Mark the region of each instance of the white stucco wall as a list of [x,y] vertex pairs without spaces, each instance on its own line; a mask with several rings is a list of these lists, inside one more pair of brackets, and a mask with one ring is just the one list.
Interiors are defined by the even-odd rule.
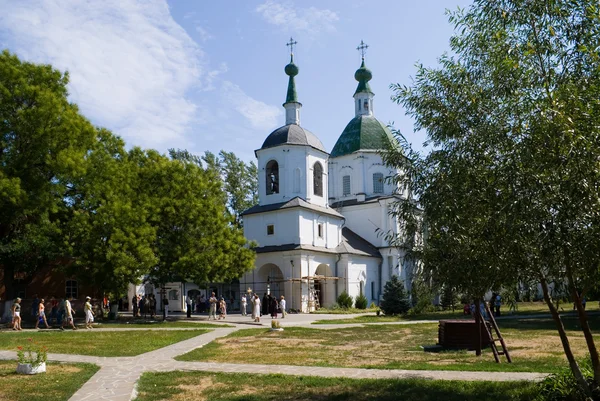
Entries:
[[[259,205],[265,205],[287,201],[297,196],[317,205],[326,206],[328,202],[328,166],[327,162],[328,154],[317,150],[309,146],[291,145],[282,145],[276,147],[259,150],[256,152],[258,160],[257,164],[259,176]],[[277,161],[279,170],[279,193],[267,195],[266,164],[272,160]],[[313,167],[316,162],[322,163],[323,171],[323,196],[317,196],[313,194]],[[300,185],[294,185],[295,177],[298,173],[299,171],[299,179]]]

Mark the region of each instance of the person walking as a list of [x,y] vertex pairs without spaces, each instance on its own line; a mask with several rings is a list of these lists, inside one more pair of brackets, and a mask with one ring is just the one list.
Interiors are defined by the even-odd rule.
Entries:
[[21,331],[22,330],[21,325],[21,298],[17,297],[14,301],[11,307],[12,319],[13,330],[18,331],[16,330]]
[[138,297],[138,308],[140,316],[146,318],[146,311],[144,310],[145,302],[145,297],[140,295]]
[[270,299],[270,304],[269,309],[272,319],[274,318],[276,319],[278,314],[277,309],[278,311],[278,304],[277,300],[275,296],[271,296]]
[[91,297],[87,296],[86,301],[84,305],[84,309],[86,322],[86,329],[93,329],[92,325],[94,321],[94,314],[92,310],[91,299]]
[[138,300],[136,295],[134,295],[131,300],[132,306],[133,318],[137,317],[138,313],[138,306],[139,308]]
[[156,300],[154,294],[150,294],[149,297],[149,308],[150,314],[152,319],[154,319],[156,312]]
[[253,317],[255,322],[260,322],[261,310],[261,302],[259,296],[255,294],[252,301],[253,305],[252,313],[252,317]]
[[60,328],[62,330],[64,330],[64,324],[66,323],[70,325],[73,330],[77,330],[77,329],[74,324],[74,319],[73,317],[74,311],[73,311],[71,303],[69,299],[65,299],[64,306],[64,318],[62,324]]
[[221,319],[225,319],[227,314],[227,309],[226,302],[224,298],[225,297],[221,297],[219,304],[220,313],[219,317],[219,321]]
[[40,300],[39,299],[37,293],[36,295],[35,293],[33,302],[31,306],[31,315],[35,317],[37,317],[38,313],[38,308]]
[[211,316],[212,316],[214,320],[217,320],[216,314],[217,304],[218,302],[214,292],[212,292],[210,297],[208,301],[210,306],[209,307],[209,316],[208,320],[210,320]]
[[188,295],[186,303],[187,307],[187,318],[191,318],[192,310],[193,305],[192,298],[193,297],[189,296]]
[[247,316],[246,307],[247,309],[247,300],[245,295],[242,295],[241,300],[241,312],[242,316]]
[[165,295],[163,299],[163,304],[165,320],[168,316],[169,302],[167,296]]
[[283,295],[281,295],[279,304],[280,306],[281,311],[282,315],[282,318],[285,318],[287,314],[286,309],[286,301]]
[[495,312],[494,315],[496,316],[500,316],[501,314],[500,310],[501,304],[501,298],[500,294],[497,294],[494,301]]
[[38,308],[37,316],[36,320],[35,329],[38,329],[39,324],[43,322],[48,330],[50,327],[48,324],[47,319],[45,313],[45,300],[41,298]]
[[268,313],[269,304],[267,294],[265,293],[263,297],[261,305],[262,305],[261,313],[261,317],[263,315],[267,315]]

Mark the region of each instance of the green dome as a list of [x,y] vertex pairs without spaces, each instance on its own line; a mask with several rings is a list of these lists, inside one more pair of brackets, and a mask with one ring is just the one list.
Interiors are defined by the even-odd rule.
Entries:
[[395,144],[396,142],[390,130],[383,124],[373,116],[362,115],[354,118],[350,121],[340,136],[332,150],[330,157],[337,157],[347,155],[357,151],[368,150],[383,150],[387,148],[390,143]]
[[355,92],[356,93],[364,92],[373,94],[373,93],[368,82],[372,79],[372,73],[365,65],[364,59],[363,58],[360,68],[355,72],[354,77],[359,83]]
[[290,62],[290,63],[285,66],[285,71],[286,75],[290,76],[290,77],[298,75],[299,71],[299,70],[298,66],[293,63],[293,61]]

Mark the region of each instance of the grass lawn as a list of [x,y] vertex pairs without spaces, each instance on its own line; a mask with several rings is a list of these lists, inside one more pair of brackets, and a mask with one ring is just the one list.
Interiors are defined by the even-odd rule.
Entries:
[[[459,305],[455,311],[439,311],[403,316],[377,316],[372,314],[361,316],[354,318],[327,320],[321,320],[313,322],[313,324],[337,324],[360,323],[379,323],[400,321],[423,320],[458,319],[469,319],[473,317],[463,314],[462,307]],[[503,306],[502,311],[506,316],[519,316],[535,314],[549,314],[547,305],[543,302],[519,302],[516,311],[509,313],[506,306]],[[559,309],[563,312],[567,312],[571,311],[570,304],[560,304]],[[366,311],[354,310],[350,313],[360,313]],[[590,306],[596,305],[596,302],[589,302]]]
[[31,375],[17,375],[15,371],[16,369],[16,361],[0,361],[0,400],[21,401],[62,401],[67,400],[87,381],[94,375],[99,368],[95,365],[91,364],[71,364],[47,363],[47,372],[43,374]]
[[152,322],[137,321],[133,322],[125,323],[120,322],[116,323],[105,322],[99,323],[94,323],[94,328],[102,329],[111,328],[200,328],[216,328],[233,327],[235,326],[224,324],[215,324],[199,322],[200,323],[181,321],[169,322],[171,321],[164,322],[160,321]]
[[[495,363],[491,351],[487,348],[479,359],[473,351],[445,351],[437,353],[425,353],[420,346],[436,344],[438,324],[383,325],[325,330],[309,328],[287,328],[282,332],[273,332],[263,329],[240,330],[181,356],[176,359],[188,361],[194,360],[216,362],[303,365],[393,369],[503,371],[555,372],[567,365],[558,335],[551,319],[515,320],[501,322],[501,329],[514,363]],[[587,348],[582,333],[574,330],[577,324],[576,319],[563,319],[569,331],[571,343],[577,357],[583,357]],[[592,317],[590,323],[596,335],[596,341],[600,341],[600,317]]]
[[155,331],[115,332],[96,330],[26,332],[5,332],[0,335],[0,349],[16,350],[18,346],[23,345],[29,338],[41,345],[48,347],[48,353],[57,353],[112,357],[119,356],[134,356],[173,344],[205,333],[210,330],[200,330],[172,331]]
[[263,376],[259,375],[194,372],[169,372],[167,373],[144,373],[138,384],[138,401],[150,401],[175,399],[180,400],[245,401],[290,400],[298,401],[302,400],[337,401],[349,400],[356,401],[378,400],[385,401],[410,400],[417,399],[421,401],[505,401],[530,400],[534,398],[536,388],[535,384],[524,382],[502,383],[417,380],[390,380],[321,378],[315,377],[298,377],[278,375]]
[[376,314],[377,308],[360,309],[354,308],[320,308],[317,310],[310,313],[313,314],[338,314],[342,315],[347,314],[374,313]]

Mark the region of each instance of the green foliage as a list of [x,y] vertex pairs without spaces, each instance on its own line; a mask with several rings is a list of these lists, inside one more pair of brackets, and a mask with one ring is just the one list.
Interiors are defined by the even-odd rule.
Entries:
[[344,292],[340,293],[337,299],[337,304],[342,308],[352,308],[353,304],[353,300],[351,296],[349,296],[347,292],[343,291]]
[[69,217],[65,200],[71,190],[71,184],[85,169],[84,156],[93,144],[96,133],[94,128],[67,99],[68,74],[63,74],[48,65],[38,65],[21,61],[6,50],[0,53],[0,264],[5,269],[4,276],[7,298],[13,298],[15,287],[12,280],[15,272],[30,273],[62,254],[64,244],[61,221]]
[[21,62],[16,56],[5,51],[0,54],[0,264],[4,269],[4,282],[8,299],[13,297],[15,272],[31,273],[50,264],[58,264],[69,273],[97,289],[117,295],[124,293],[129,283],[136,283],[149,272],[161,283],[177,278],[198,283],[210,281],[230,281],[253,267],[254,253],[249,247],[235,216],[226,207],[227,191],[231,192],[230,209],[236,212],[254,200],[256,165],[247,166],[231,153],[221,152],[224,178],[222,182],[218,158],[209,162],[204,170],[202,160],[186,151],[172,152],[169,158],[155,151],[136,148],[126,151],[124,142],[109,131],[92,126],[67,99],[68,76],[47,66]]
[[419,314],[431,312],[435,310],[435,306],[433,305],[434,291],[422,274],[417,274],[413,279],[411,290],[412,302],[411,314]]
[[460,302],[460,298],[456,292],[449,286],[445,286],[442,288],[442,292],[440,300],[441,305],[444,310],[450,310],[454,311],[456,307]]
[[363,310],[367,308],[368,302],[367,297],[362,294],[355,296],[355,300],[354,302],[355,308],[359,309],[363,309]]
[[381,302],[380,307],[385,315],[397,315],[406,313],[410,309],[410,305],[407,294],[405,290],[403,282],[399,280],[398,276],[394,275],[384,286],[383,299]]
[[[538,384],[538,395],[535,401],[586,401],[586,395],[577,384],[577,381],[570,369],[564,369],[559,373],[551,374]],[[593,373],[591,369],[591,362],[588,360],[579,364],[586,380],[591,383],[593,379]]]
[[[391,151],[385,162],[404,170],[395,180],[401,186],[406,186],[420,202],[401,202],[394,211],[398,216],[426,223],[427,241],[419,244],[424,268],[433,272],[434,282],[444,283],[472,298],[481,298],[489,288],[515,288],[518,282],[541,282],[543,287],[552,282],[567,282],[570,298],[580,306],[578,293],[586,292],[600,281],[597,256],[600,251],[600,171],[597,167],[600,151],[600,17],[597,0],[576,0],[561,2],[506,0],[491,1],[475,0],[469,8],[448,13],[456,32],[450,40],[451,50],[439,59],[439,67],[429,68],[419,65],[411,86],[392,85],[395,100],[415,119],[415,129],[426,131],[434,150],[423,157],[412,151],[404,140],[402,152]],[[584,313],[580,308],[582,329],[586,335],[596,383],[600,382],[600,359]],[[591,391],[573,362],[573,355],[565,344],[565,352],[580,386],[590,395]]]

